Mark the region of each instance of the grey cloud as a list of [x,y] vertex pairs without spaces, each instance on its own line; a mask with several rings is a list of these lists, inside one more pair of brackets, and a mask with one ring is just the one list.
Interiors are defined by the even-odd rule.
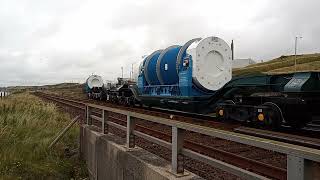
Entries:
[[[189,2],[181,1],[147,1],[143,3],[134,1],[113,2],[124,4],[114,7],[114,3],[95,1],[52,1],[36,0],[31,1],[23,0],[19,1],[5,0],[0,3],[0,85],[31,84],[39,84],[61,82],[74,79],[83,80],[91,73],[101,74],[105,79],[111,80],[121,75],[120,68],[124,67],[127,76],[132,62],[137,62],[142,55],[149,54],[153,51],[174,44],[182,44],[192,38],[210,35],[218,35],[230,43],[231,39],[235,40],[235,54],[237,58],[243,58],[250,57],[258,60],[262,59],[266,60],[286,54],[292,54],[294,49],[294,38],[297,34],[304,38],[299,41],[299,53],[311,53],[320,51],[320,27],[318,7],[320,7],[320,0],[298,1],[280,0],[275,3],[267,0],[261,2],[263,8],[258,12],[247,12],[246,8],[231,12],[226,5],[220,15],[216,13],[215,8],[221,8],[218,1]],[[90,27],[87,21],[75,25],[74,31],[83,28],[87,28],[82,36],[65,33],[70,26],[65,26],[73,22],[71,17],[75,18],[79,15],[90,17],[94,12],[86,11],[86,7],[97,3],[104,7],[103,11],[92,17],[92,21],[97,23],[97,26]],[[219,18],[241,15],[246,12],[249,16],[244,25],[239,23],[240,28],[234,25],[239,22],[221,22]],[[137,29],[143,29],[143,34],[139,34],[138,40],[127,40],[127,36],[121,33],[134,32],[129,36],[136,37],[134,33]],[[212,10],[205,15],[201,6],[194,8],[195,3],[200,3],[204,6],[212,6]],[[88,44],[82,40],[92,36],[101,38]],[[64,47],[64,43],[73,45],[70,41],[78,41],[77,47],[73,48]],[[243,3],[250,7],[253,1],[244,0]],[[108,17],[104,16],[108,11],[112,11],[112,16]],[[110,33],[116,32],[116,37],[110,37]],[[105,28],[106,32],[101,31],[97,28]],[[215,14],[214,18],[206,15]],[[231,5],[233,1],[228,1]]]
[[[182,2],[180,4],[179,2],[174,4],[174,2],[170,3],[166,1],[156,1],[143,6],[131,3],[127,3],[124,9],[126,9],[125,13],[121,11],[114,15],[112,23],[112,27],[119,29],[134,29],[140,27],[146,27],[147,31],[144,35],[148,39],[144,42],[144,46],[149,49],[154,49],[164,48],[159,44],[178,44],[186,41],[197,36],[202,36],[203,34],[207,34],[211,31],[206,27],[207,20],[199,15],[189,13],[190,10],[182,8],[180,10],[179,6],[183,7]],[[174,6],[177,5],[178,7]]]
[[[276,3],[269,3],[262,13],[256,17],[252,26],[258,27],[258,31],[257,36],[248,36],[257,46],[252,46],[252,43],[248,43],[245,47],[254,47],[255,52],[254,58],[269,59],[279,56],[283,54],[292,54],[294,51],[294,40],[295,36],[303,36],[303,39],[299,43],[300,52],[309,53],[313,53],[319,51],[319,47],[320,43],[316,42],[320,39],[320,24],[318,20],[319,14],[318,7],[320,7],[320,1],[313,0],[305,1],[297,1],[281,0]],[[245,55],[253,52],[248,48],[247,48]]]

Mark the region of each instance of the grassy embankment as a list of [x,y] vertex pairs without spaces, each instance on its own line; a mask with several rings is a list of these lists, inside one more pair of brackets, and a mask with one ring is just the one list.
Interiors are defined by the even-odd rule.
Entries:
[[86,169],[84,163],[79,160],[77,154],[74,155],[66,154],[65,149],[77,150],[78,146],[78,134],[79,129],[75,126],[69,130],[65,137],[60,140],[52,150],[48,149],[48,146],[59,131],[60,131],[71,121],[69,115],[59,112],[55,105],[41,101],[38,97],[24,93],[26,94],[16,94],[1,100],[0,101],[0,179],[65,179],[86,177]]
[[75,84],[77,85],[73,85],[67,86],[68,85],[63,86],[59,86],[55,87],[55,86],[50,87],[50,86],[45,90],[44,91],[44,92],[61,96],[73,97],[79,99],[87,99],[87,97],[85,93],[83,91],[83,85],[81,84]]
[[[294,56],[292,55],[290,56],[282,56],[278,58],[262,63],[259,63],[251,65],[250,65],[244,68],[241,68],[233,69],[233,75],[236,76],[244,75],[257,74],[261,74],[263,73],[268,74],[289,73],[294,72],[295,70],[294,63],[295,65]],[[297,71],[320,71],[320,54],[318,53],[316,54],[309,54],[301,55],[297,56]]]
[[40,90],[44,92],[53,94],[61,96],[66,96],[73,97],[81,99],[86,99],[86,95],[83,92],[83,84],[73,83],[60,83],[58,84],[53,85],[33,86],[13,86],[8,88],[9,91],[13,93],[19,93],[31,91]]

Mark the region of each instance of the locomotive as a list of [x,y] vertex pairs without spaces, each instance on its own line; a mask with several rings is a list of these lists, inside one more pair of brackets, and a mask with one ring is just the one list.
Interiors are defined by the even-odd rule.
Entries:
[[100,99],[100,100],[104,98],[104,85],[102,77],[97,75],[91,75],[87,78],[86,82],[84,86],[84,90],[86,93],[89,99]]
[[289,126],[293,128],[301,128],[313,121],[316,116],[320,116],[320,72],[300,72],[287,74],[271,75],[259,75],[240,77],[232,77],[232,51],[228,44],[223,40],[217,37],[208,37],[203,39],[197,38],[191,40],[182,45],[174,45],[161,50],[157,50],[144,58],[139,67],[136,83],[119,78],[117,84],[108,86],[103,91],[109,101],[127,105],[137,105],[151,107],[157,107],[195,113],[206,114],[215,114],[217,119],[224,121],[239,121],[245,123],[276,129],[282,126]]
[[117,83],[107,83],[106,87],[104,89],[104,93],[107,101],[109,101],[113,103],[116,103],[126,105],[134,105],[134,97],[130,88],[131,86],[135,85],[135,82],[128,78],[117,78]]

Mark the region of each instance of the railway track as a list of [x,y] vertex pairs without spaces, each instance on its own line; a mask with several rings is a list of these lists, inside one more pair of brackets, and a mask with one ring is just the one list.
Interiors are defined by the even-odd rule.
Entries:
[[91,100],[83,100],[73,99],[46,94],[39,92],[38,91],[36,95],[49,99],[48,98],[55,101],[56,100],[57,100],[61,103],[63,101],[67,102],[69,105],[73,105],[76,107],[80,106],[84,107],[81,109],[84,109],[85,103],[89,103],[112,107],[125,110],[130,111],[146,114],[161,117],[168,118],[174,120],[186,122],[193,123],[201,125],[208,126],[224,130],[231,130],[235,128],[240,126],[240,124],[234,123],[227,123],[223,122],[213,121],[214,117],[215,116],[203,115],[204,114],[187,113],[179,111],[173,110],[168,110],[157,108],[156,109],[133,107],[123,106],[110,103]]
[[[265,163],[246,157],[241,156],[237,153],[233,153],[223,150],[218,147],[214,147],[210,146],[187,139],[184,145],[187,148],[197,152],[202,153],[207,155],[227,162],[237,166],[257,173],[265,176],[277,179],[286,179],[286,169]],[[288,134],[280,133],[275,133],[266,135],[266,132],[260,131],[255,129],[251,129],[237,126],[239,127],[229,127],[224,129],[234,130],[242,133],[261,137],[285,142],[295,144],[316,148],[320,148],[320,142],[309,139],[307,141],[303,139],[305,137],[294,138],[292,135],[291,138]],[[85,110],[85,104],[91,101],[84,102],[45,94],[35,94],[41,97],[68,106],[78,109]],[[171,133],[167,133],[161,130],[156,129],[142,124],[136,124],[136,130],[158,138],[168,142],[172,141],[171,140]],[[148,114],[170,117],[174,120],[181,120],[180,115],[173,115],[177,117],[172,117],[172,114],[165,114],[164,112],[158,113],[151,112],[147,110],[141,111],[138,113],[150,113]],[[126,126],[126,122],[125,118],[117,117],[109,115],[110,120],[122,126]],[[224,123],[216,122],[214,124],[220,126]],[[125,107],[129,110],[136,110],[133,108]],[[102,115],[98,113],[100,112],[95,112],[98,117]],[[95,122],[98,127],[100,122]],[[201,121],[205,124],[209,121]],[[208,123],[211,125],[213,123]],[[246,150],[250,151],[251,149]]]
[[[214,121],[214,116],[210,115],[206,115],[191,113],[186,113],[179,111],[172,110],[168,110],[157,108],[155,112],[155,110],[147,110],[139,108],[131,107],[125,107],[108,103],[99,102],[92,100],[78,100],[62,97],[49,95],[42,93],[37,95],[47,98],[49,98],[54,101],[68,105],[73,106],[80,109],[85,109],[85,104],[88,103],[97,104],[107,106],[112,106],[116,108],[137,112],[160,117],[169,118],[175,120],[187,122],[216,128],[226,130],[228,130],[245,134],[257,136],[265,138],[284,142],[303,146],[320,149],[320,142],[319,138],[315,138],[305,137],[305,134],[309,135],[304,129],[296,134],[291,134],[292,132],[286,129],[284,132],[278,132],[246,127],[240,125],[242,124],[233,124],[224,122],[220,122]],[[314,130],[310,133],[312,137],[319,137],[320,133],[314,134]],[[99,111],[95,113],[99,115]]]
[[[241,126],[238,124],[235,125],[226,123],[212,121],[211,116],[200,115],[200,114],[187,113],[183,116],[183,112],[177,111],[169,111],[162,109],[158,110],[162,112],[156,112],[149,110],[137,109],[139,108],[125,107],[111,104],[117,108],[121,108],[126,110],[131,111],[168,118],[175,120],[185,121],[197,124],[204,125],[209,125],[215,128],[218,128],[255,136],[262,137],[268,139],[280,141],[292,144],[300,145],[302,146],[320,149],[320,140],[316,138],[304,137],[304,136],[278,132],[271,131],[245,127]],[[75,100],[73,99],[50,95],[42,93],[38,93],[37,95],[53,101],[74,107],[85,111],[85,103],[97,103],[96,101],[90,100]],[[99,105],[110,105],[110,103],[102,103],[98,102]],[[99,111],[95,113],[99,116]],[[201,117],[206,117],[202,120]]]
[[314,138],[305,137],[296,135],[283,133],[279,132],[270,131],[258,129],[245,127],[238,127],[240,128],[235,128],[234,131],[240,133],[255,136],[279,141],[303,146],[318,149],[320,149],[320,139]]

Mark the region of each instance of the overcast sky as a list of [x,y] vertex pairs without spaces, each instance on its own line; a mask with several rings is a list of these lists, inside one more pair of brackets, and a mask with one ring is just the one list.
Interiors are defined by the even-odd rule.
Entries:
[[121,75],[121,66],[124,66],[125,76],[129,76],[130,67],[132,63],[138,64],[142,56],[151,53],[155,50],[175,44],[182,44],[190,39],[198,37],[217,36],[230,43],[233,38],[235,42],[235,58],[252,58],[256,60],[268,60],[280,56],[294,53],[294,36],[303,36],[298,45],[298,53],[311,53],[320,52],[320,0],[222,0],[174,0],[117,0],[113,1],[99,0],[7,0],[0,0],[0,86],[19,85],[32,85],[49,84],[63,82],[82,82],[92,73],[102,75],[105,80],[112,80]]

